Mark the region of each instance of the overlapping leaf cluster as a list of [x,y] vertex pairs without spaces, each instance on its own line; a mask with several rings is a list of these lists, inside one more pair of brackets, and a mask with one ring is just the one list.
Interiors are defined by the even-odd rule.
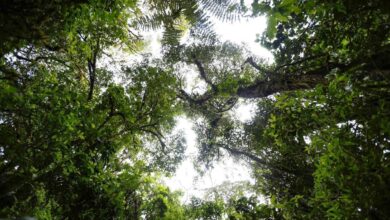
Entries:
[[[139,2],[126,0],[54,1],[22,1],[0,3],[0,27],[4,30],[0,36],[0,217],[34,216],[40,219],[111,219],[219,219],[228,217],[235,219],[387,219],[390,215],[388,208],[390,176],[389,163],[390,129],[389,50],[389,3],[380,0],[360,1],[293,0],[253,1],[252,8],[253,16],[268,15],[268,30],[258,41],[274,53],[275,63],[267,63],[232,43],[218,41],[208,17],[214,15],[222,19],[233,20],[248,9],[243,2],[225,1],[162,1],[155,0]],[[171,192],[159,182],[159,174],[172,172],[183,157],[185,143],[180,134],[171,133],[177,115],[183,112],[199,122],[196,127],[199,150],[198,162],[210,166],[225,155],[249,161],[256,181],[255,196],[244,195],[239,188],[231,189],[238,194],[228,199],[218,196],[208,200],[195,199],[188,205],[179,205],[179,194]],[[118,70],[102,64],[111,58],[110,51],[114,48],[132,53],[143,49],[142,29],[154,30],[163,29],[163,59],[155,62],[145,58],[142,62],[123,65]],[[245,123],[238,121],[231,112],[243,98],[258,105],[254,119]],[[202,91],[189,91],[185,88],[183,66],[196,71],[205,85]],[[191,33],[188,42],[183,43],[180,38],[189,27]],[[262,205],[258,199],[260,193],[265,198]]]
[[[261,65],[252,57],[237,59],[230,65],[241,66],[248,65],[259,73],[250,75],[254,80],[240,83],[238,75],[246,73],[243,69],[229,72],[236,84],[234,91],[230,89],[229,79],[218,81],[224,77],[216,75],[223,69],[218,66],[218,57],[212,68],[207,68],[209,81],[204,77],[208,87],[206,92],[200,95],[193,93],[183,97],[200,108],[199,114],[205,115],[206,121],[199,126],[197,134],[201,137],[202,157],[207,164],[224,154],[244,158],[251,162],[259,190],[268,197],[271,207],[276,208],[279,217],[269,216],[269,219],[279,218],[290,219],[387,219],[390,215],[386,206],[389,202],[389,151],[388,115],[389,102],[388,98],[389,92],[389,6],[387,2],[379,1],[253,1],[253,14],[268,14],[268,30],[260,40],[262,44],[273,52],[275,59],[274,65]],[[249,98],[260,98],[254,119],[242,125],[223,110],[210,115],[211,109],[227,94],[219,87],[223,87],[229,91],[228,97]]]

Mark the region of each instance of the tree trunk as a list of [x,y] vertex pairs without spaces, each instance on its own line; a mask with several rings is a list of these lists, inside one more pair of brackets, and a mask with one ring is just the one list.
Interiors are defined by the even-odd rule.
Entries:
[[277,79],[265,81],[259,81],[251,85],[247,86],[239,87],[237,91],[237,96],[244,98],[259,98],[266,97],[273,94],[285,91],[289,91],[305,89],[311,89],[315,87],[320,84],[327,85],[327,81],[324,76],[323,71],[319,70],[318,73],[309,73],[304,75],[296,76],[285,77],[285,79]]

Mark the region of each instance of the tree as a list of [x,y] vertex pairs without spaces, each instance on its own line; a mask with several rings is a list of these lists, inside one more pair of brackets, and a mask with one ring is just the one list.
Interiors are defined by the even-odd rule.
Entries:
[[[48,199],[42,199],[42,205],[54,205],[53,210],[46,210],[52,215],[67,216],[71,218],[101,218],[126,215],[123,197],[137,189],[148,172],[145,171],[149,165],[137,159],[138,154],[148,153],[141,138],[149,134],[161,140],[163,133],[172,126],[173,118],[177,109],[171,105],[171,99],[175,99],[172,86],[175,81],[162,71],[155,68],[139,68],[128,73],[130,77],[139,79],[125,87],[110,84],[103,93],[99,87],[95,88],[97,93],[92,100],[87,99],[88,86],[81,80],[75,81],[74,73],[67,71],[48,72],[38,66],[34,69],[27,69],[22,82],[15,85],[5,80],[1,84],[2,93],[1,100],[2,121],[1,126],[1,162],[2,215],[13,216],[32,215],[38,204],[38,193],[46,195]],[[163,147],[160,161],[179,161],[180,151],[168,151],[174,145],[164,146],[165,142],[154,146]],[[96,213],[97,207],[105,207]],[[175,152],[179,154],[171,156]],[[164,169],[161,163],[160,169]],[[112,189],[111,185],[117,185]]]
[[232,220],[249,219],[280,219],[281,217],[276,209],[261,201],[261,198],[256,193],[256,189],[247,182],[239,182],[235,183],[225,182],[223,184],[211,188],[206,191],[206,198],[202,199],[194,197],[192,198],[190,203],[186,205],[186,216],[190,219],[228,219]]
[[[185,56],[184,61],[193,63],[198,68],[199,76],[208,85],[204,93],[190,93],[180,90],[180,97],[195,114],[202,115],[206,121],[198,126],[201,151],[200,159],[208,164],[224,153],[245,158],[252,162],[259,187],[286,219],[334,218],[339,219],[386,219],[390,215],[384,205],[388,203],[388,191],[385,186],[389,183],[388,144],[388,115],[386,111],[388,104],[389,40],[388,20],[389,4],[381,1],[358,2],[338,1],[269,1],[263,2],[253,1],[253,13],[267,13],[269,24],[267,32],[260,41],[274,53],[275,62],[270,65],[260,63],[252,56],[246,56],[241,51],[234,53],[242,56],[231,56],[217,52],[226,48],[227,44],[196,45],[186,51],[194,51],[195,56]],[[251,123],[242,126],[225,112],[234,107],[237,98],[251,99],[262,98],[258,103],[258,113]]]
[[[33,15],[40,14],[48,16],[50,25],[46,26],[44,21],[24,19],[43,27],[37,31],[45,35],[47,39],[30,32],[30,22],[20,30],[24,34],[21,40],[15,38],[16,32],[5,33],[0,43],[6,45],[1,53],[0,110],[0,173],[1,203],[0,216],[8,218],[31,216],[41,219],[64,218],[79,219],[138,218],[151,210],[144,209],[151,190],[145,186],[158,187],[147,179],[153,179],[152,173],[173,171],[183,154],[183,141],[181,137],[168,139],[168,133],[173,125],[175,115],[180,111],[180,106],[174,104],[176,81],[169,72],[155,66],[136,65],[124,68],[122,73],[127,83],[123,85],[115,84],[113,71],[100,67],[99,63],[109,47],[124,45],[131,49],[138,47],[139,39],[129,31],[127,22],[133,15],[129,11],[138,10],[134,1],[90,1],[86,4],[81,2],[66,8],[66,2],[57,6],[50,4],[40,7],[41,2],[31,2]],[[31,4],[16,4],[9,7],[3,7],[5,16],[23,23],[23,17],[16,15],[9,15],[6,10],[27,9]],[[174,208],[169,207],[153,219],[163,217]],[[14,31],[18,31],[11,23],[1,23]],[[165,192],[160,198],[172,197],[171,192]]]
[[[170,135],[174,122],[174,118],[181,110],[181,104],[176,101],[177,81],[170,68],[160,62],[146,62],[122,67],[120,74],[102,66],[102,60],[111,58],[108,52],[114,46],[132,52],[139,51],[144,43],[139,33],[141,28],[165,28],[164,42],[166,47],[175,48],[180,34],[186,27],[186,22],[192,25],[206,23],[207,18],[199,11],[200,1],[144,1],[144,7],[136,1],[120,0],[116,1],[90,0],[86,1],[23,1],[13,2],[7,1],[0,3],[0,26],[3,31],[0,36],[0,137],[1,217],[13,218],[27,215],[43,219],[61,218],[82,219],[100,219],[115,218],[138,219],[143,216],[149,219],[173,219],[182,215],[183,210],[178,203],[178,196],[154,181],[156,174],[173,172],[182,158],[185,144],[181,135]],[[123,78],[123,83],[114,83],[119,75]],[[210,10],[222,12],[220,5]]]
[[[28,215],[44,219],[58,218],[93,219],[120,218],[137,219],[143,217],[150,219],[198,218],[265,219],[387,219],[390,215],[387,206],[389,202],[389,107],[389,3],[380,0],[360,1],[304,1],[292,0],[252,2],[253,17],[265,13],[268,17],[268,31],[259,41],[274,53],[275,63],[269,64],[255,57],[244,49],[228,42],[220,42],[210,28],[207,12],[222,18],[232,19],[248,9],[243,4],[230,1],[145,1],[143,7],[135,1],[119,0],[113,1],[91,0],[54,2],[24,1],[0,3],[1,28],[5,30],[0,36],[0,208],[0,215],[9,218]],[[174,125],[174,117],[181,112],[204,119],[197,127],[200,150],[199,162],[210,165],[223,154],[245,159],[251,163],[260,193],[264,194],[269,204],[259,204],[254,197],[242,196],[226,201],[218,197],[209,201],[195,200],[187,207],[179,206],[178,196],[159,184],[156,175],[172,172],[183,157],[184,141],[180,136],[169,135]],[[138,30],[164,28],[162,61],[146,60],[138,64],[122,65],[120,71],[104,67],[101,61],[109,58],[109,48],[120,47],[133,52],[140,50],[144,44]],[[188,65],[197,70],[206,87],[205,91],[197,93],[184,90],[177,67]],[[244,125],[229,115],[240,99],[256,99],[258,106],[256,117]],[[189,27],[193,44],[180,44],[180,36]],[[123,78],[122,83],[115,83],[119,75]]]

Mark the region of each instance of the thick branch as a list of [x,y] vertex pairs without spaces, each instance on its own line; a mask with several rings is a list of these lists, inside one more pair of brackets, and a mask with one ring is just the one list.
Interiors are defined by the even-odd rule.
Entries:
[[92,99],[95,82],[96,70],[96,62],[90,61],[88,61],[88,67],[89,77],[90,85],[88,95],[87,101],[88,99],[88,101]]
[[[236,96],[243,98],[262,98],[277,93],[287,91],[299,90],[306,89],[311,89],[315,87],[320,84],[327,84],[327,80],[325,78],[329,71],[327,67],[322,67],[317,69],[316,69],[300,75],[292,75],[278,78],[274,77],[270,77],[266,80],[260,80],[250,85],[242,86],[237,89]],[[191,96],[183,90],[180,90],[179,98],[183,99],[193,104],[198,106],[202,105],[207,101],[211,99],[214,95],[218,95],[218,90],[210,90],[206,92],[202,95],[198,97]],[[255,64],[252,59],[248,58],[247,62],[255,66],[255,68],[264,72],[266,70]],[[207,78],[206,73],[202,71],[201,64],[200,66],[200,72],[203,79],[210,82]],[[269,72],[265,72],[265,74],[272,74]],[[215,85],[212,86],[216,87]]]
[[141,128],[142,131],[149,133],[155,137],[159,142],[162,148],[163,153],[166,153],[166,145],[163,139],[164,138],[161,133],[157,132],[159,131],[154,131],[149,129],[145,129]]
[[97,55],[99,51],[100,47],[99,40],[98,38],[95,49],[93,52],[92,57],[93,58],[88,60],[88,67],[90,84],[88,96],[87,101],[91,100],[93,96],[93,92],[95,84],[96,78],[96,69]]
[[261,80],[263,81],[258,81],[251,85],[247,86],[239,87],[237,91],[237,96],[244,98],[259,98],[266,97],[273,94],[280,92],[297,90],[304,89],[310,89],[320,84],[325,84],[328,82],[325,78],[326,72],[323,70],[318,70],[318,72],[314,71],[312,73],[308,73],[303,75],[291,77],[284,79],[276,79],[267,81]]
[[179,98],[187,101],[191,104],[193,105],[200,106],[213,97],[213,96],[210,92],[206,92],[206,93],[197,98],[195,98],[190,95],[182,89],[180,89],[179,92],[178,96]]
[[[324,77],[329,73],[331,69],[337,68],[339,71],[344,72],[356,67],[363,67],[370,72],[374,69],[388,69],[388,62],[389,53],[387,49],[374,55],[370,59],[373,60],[367,64],[365,60],[359,59],[353,61],[348,64],[338,63],[332,63],[327,61],[322,66],[304,73],[294,74],[288,73],[283,77],[282,75],[278,80],[271,76],[269,81],[264,81],[266,80],[258,81],[251,85],[238,88],[237,93],[238,96],[244,98],[260,98],[280,92],[306,89],[310,89],[320,84],[328,84],[327,79]],[[311,56],[292,63],[281,65],[275,69],[275,74],[280,75],[278,71],[287,67],[300,65],[305,62],[325,57],[325,55],[321,54],[319,55]],[[245,61],[260,71],[265,71],[253,61],[253,59],[249,58]],[[385,62],[381,62],[381,60],[385,60]],[[378,66],[379,63],[383,65]]]
[[57,62],[69,68],[73,68],[66,63],[66,61],[59,59],[53,56],[38,56],[32,59],[25,57],[22,56],[16,53],[14,53],[14,56],[19,59],[22,60],[26,61],[31,63],[40,61],[41,60],[52,60]]
[[247,157],[253,161],[263,166],[264,166],[268,167],[268,163],[264,160],[248,152],[240,150],[235,148],[231,148],[225,145],[221,145],[217,145],[220,147],[235,155],[242,155]]
[[217,145],[220,147],[235,155],[240,155],[244,156],[248,158],[259,165],[260,165],[269,169],[273,172],[285,173],[287,174],[299,176],[300,175],[312,175],[312,171],[310,170],[307,172],[298,171],[298,172],[291,170],[278,168],[274,166],[271,165],[264,160],[251,153],[241,150],[235,148],[231,148],[227,146],[223,145]]
[[247,58],[245,62],[244,63],[244,64],[248,63],[249,64],[253,67],[259,71],[264,73],[266,76],[267,74],[267,76],[272,74],[271,72],[255,63],[252,57],[248,57],[250,58]]
[[199,71],[201,77],[210,87],[211,85],[212,90],[215,91],[217,90],[217,88],[208,77],[204,68],[200,61],[198,59],[194,58],[194,62],[196,65]]
[[214,108],[215,109],[216,109],[218,113],[221,113],[226,112],[232,109],[236,104],[238,100],[238,98],[236,97],[232,97],[227,100],[227,101],[222,104],[222,106],[216,106],[212,104],[211,104]]
[[323,54],[319,55],[316,55],[310,56],[294,62],[285,64],[283,65],[281,65],[275,68],[275,71],[277,71],[285,67],[293,66],[298,65],[311,60],[316,60],[314,59],[320,58],[326,56]]

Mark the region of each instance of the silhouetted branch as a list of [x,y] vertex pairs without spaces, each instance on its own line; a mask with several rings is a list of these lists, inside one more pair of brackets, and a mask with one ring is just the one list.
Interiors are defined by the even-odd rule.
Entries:
[[211,85],[212,90],[215,91],[217,90],[217,88],[208,77],[206,72],[203,66],[199,60],[194,57],[194,62],[198,69],[201,77],[210,87]]
[[91,100],[93,96],[93,92],[95,84],[96,78],[96,68],[97,56],[100,49],[99,37],[97,40],[96,46],[94,50],[92,55],[92,59],[88,59],[88,68],[90,85],[89,90],[87,101]]

